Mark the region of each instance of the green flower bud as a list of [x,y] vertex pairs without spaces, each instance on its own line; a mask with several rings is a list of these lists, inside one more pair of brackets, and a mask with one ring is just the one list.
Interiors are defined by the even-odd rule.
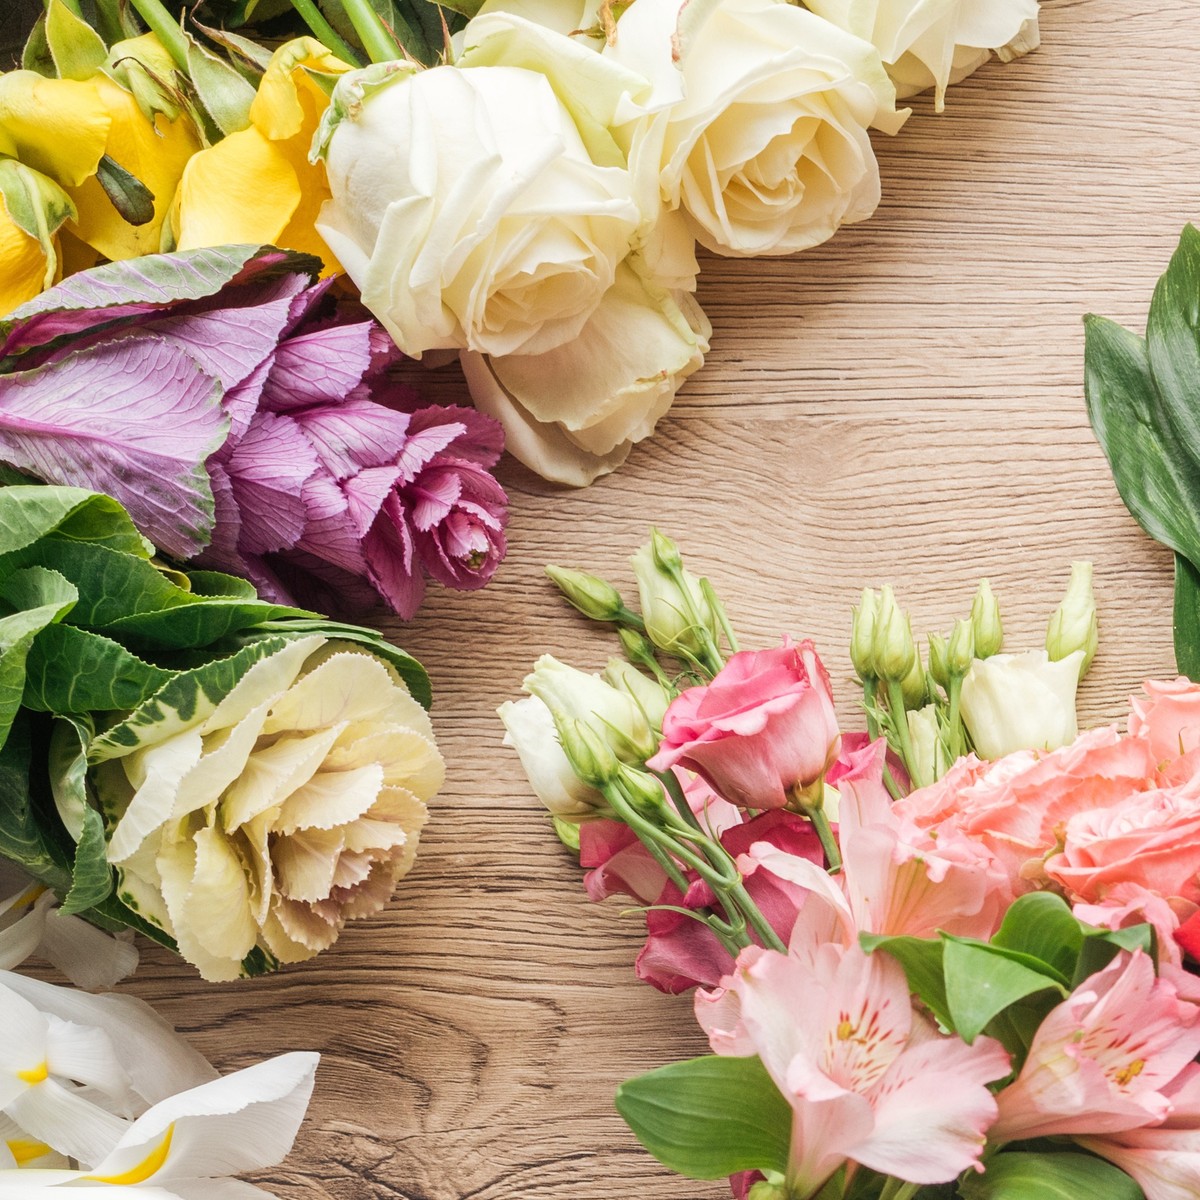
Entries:
[[552,816],[552,824],[555,833],[564,846],[577,853],[580,851],[580,834],[579,825],[557,816]]
[[662,720],[673,697],[664,686],[624,660],[613,658],[608,661],[603,677],[608,684],[630,696],[642,711],[651,727],[656,730],[661,730]]
[[627,658],[632,664],[645,666],[653,671],[658,664],[653,644],[649,640],[644,634],[628,627],[620,627],[617,633]]
[[926,786],[940,779],[949,768],[948,756],[944,744],[936,705],[929,705],[905,714],[909,735],[909,742],[914,760],[905,764],[913,781],[916,786]]
[[919,658],[913,638],[909,619],[896,602],[892,588],[887,584],[881,589],[879,609],[876,621],[873,658],[877,675],[888,682],[902,682],[910,676]]
[[1071,576],[1064,599],[1052,616],[1048,625],[1045,646],[1051,661],[1060,661],[1076,650],[1082,650],[1084,655],[1080,670],[1081,679],[1090,667],[1098,646],[1098,618],[1092,586],[1093,569],[1091,562],[1074,562],[1071,566]]
[[719,635],[719,621],[708,602],[699,581],[682,567],[677,550],[672,542],[656,531],[653,540],[641,547],[631,560],[639,590],[640,603],[648,637],[655,645],[671,654],[702,655],[706,641],[715,643]]
[[659,811],[667,801],[663,786],[652,774],[627,767],[620,771],[620,786],[623,793],[632,805],[643,813],[652,814]]
[[864,587],[860,603],[853,610],[850,656],[852,664],[860,680],[866,681],[876,676],[874,657],[874,642],[879,606],[878,595],[871,589]]
[[928,658],[929,672],[935,683],[944,689],[948,689],[950,685],[949,653],[947,640],[940,635],[932,634],[928,638],[929,647]]
[[919,709],[927,703],[928,698],[928,691],[926,673],[920,658],[919,654],[914,654],[913,666],[909,673],[901,682],[901,687],[905,709]]
[[975,658],[975,625],[969,618],[956,621],[949,641],[947,657],[948,672],[953,676],[963,678],[970,670]]
[[607,741],[596,733],[586,722],[555,712],[553,716],[560,745],[577,777],[594,788],[602,789],[616,781],[620,773],[620,763]]
[[613,586],[600,577],[581,571],[550,565],[545,568],[545,573],[555,584],[568,602],[591,620],[610,622],[618,620],[621,614],[626,611],[621,595]]
[[999,606],[987,579],[981,579],[972,604],[971,619],[974,629],[974,654],[977,659],[986,659],[999,652],[1003,641],[1003,631]]

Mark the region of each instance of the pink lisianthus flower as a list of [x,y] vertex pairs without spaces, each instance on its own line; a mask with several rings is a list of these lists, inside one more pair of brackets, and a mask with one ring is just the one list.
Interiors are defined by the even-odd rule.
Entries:
[[1109,1134],[1161,1123],[1172,1112],[1172,1103],[1165,1091],[1200,1053],[1200,1007],[1180,999],[1174,984],[1156,977],[1152,959],[1141,951],[1121,954],[1101,971],[1086,980],[1048,1014],[1036,1032],[1026,1060],[1017,1078],[998,1095],[999,1117],[991,1133],[996,1142],[1049,1136]]
[[664,717],[662,747],[648,765],[660,771],[678,766],[699,774],[723,799],[749,809],[785,808],[799,793],[820,784],[825,773],[838,757],[839,734],[829,678],[810,640],[794,645],[787,639],[779,649],[734,654],[709,684],[685,690],[673,701]]
[[810,961],[753,947],[740,953],[736,969],[715,992],[697,992],[696,1013],[717,1055],[757,1055],[794,1111],[787,1177],[789,1196],[810,1197],[847,1161],[914,1183],[933,1184],[951,1181],[965,1170],[976,1168],[998,1106],[987,1085],[1010,1072],[1009,1055],[997,1041],[980,1036],[971,1047],[957,1037],[939,1035],[931,1021],[913,1008],[903,968],[886,954],[867,955],[858,947],[824,946]]
[[370,603],[378,594],[402,617],[412,617],[421,602],[428,577],[457,590],[482,587],[492,576],[506,549],[507,497],[490,473],[503,447],[500,425],[471,408],[418,407],[414,394],[395,383],[388,372],[399,354],[372,320],[348,322],[325,296],[326,284],[319,284],[295,296],[289,324],[263,371],[246,421],[235,420],[227,442],[209,463],[218,520],[204,563],[249,576],[264,596],[286,602],[334,599],[336,608]]

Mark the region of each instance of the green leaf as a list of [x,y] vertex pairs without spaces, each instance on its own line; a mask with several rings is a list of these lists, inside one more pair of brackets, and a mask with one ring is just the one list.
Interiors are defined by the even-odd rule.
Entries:
[[68,915],[79,914],[104,901],[113,891],[113,870],[108,862],[104,822],[99,812],[89,807],[85,810],[82,835],[77,845],[72,871],[72,884],[61,906],[62,913]]
[[1000,928],[991,940],[991,945],[1023,953],[1052,967],[1059,982],[1066,983],[1073,975],[1084,937],[1083,927],[1062,898],[1051,892],[1033,892],[1017,899],[1007,912]]
[[137,530],[127,513],[116,501],[107,496],[77,488],[39,485],[14,485],[0,488],[0,575],[15,566],[15,560],[4,560],[52,533],[73,541],[103,545],[115,550],[149,559],[153,549]]
[[188,74],[205,110],[223,135],[227,135],[244,130],[250,126],[250,108],[256,94],[255,89],[232,65],[205,49],[187,34]]
[[97,163],[96,178],[113,206],[124,221],[133,226],[140,226],[153,221],[155,213],[154,206],[155,196],[146,185],[106,153]]
[[1171,435],[1162,410],[1162,403],[1151,369],[1145,341],[1111,321],[1090,315],[1085,321],[1085,396],[1093,429],[1110,464],[1117,489],[1131,514],[1151,537],[1194,561],[1200,561],[1200,472]]
[[34,756],[32,722],[26,714],[19,712],[0,753],[0,855],[16,863],[37,880],[64,895],[71,886],[71,874],[64,849],[48,828],[32,793],[31,767]]
[[959,1184],[962,1200],[1143,1200],[1143,1192],[1125,1172],[1101,1159],[1080,1153],[1066,1152],[1059,1153],[1005,1152],[992,1159],[983,1175],[967,1174]]
[[22,50],[21,65],[23,69],[29,70],[48,78],[57,78],[57,69],[46,37],[46,18],[43,13],[37,19]]
[[104,42],[88,23],[75,13],[61,0],[49,0],[46,12],[45,35],[47,45],[60,77],[75,80],[87,80],[95,75],[107,58],[107,49]]
[[868,954],[880,949],[897,960],[904,969],[910,989],[926,1006],[943,1026],[953,1029],[943,970],[944,943],[940,938],[925,939],[908,936],[890,936],[859,933],[859,943]]
[[46,627],[34,642],[26,661],[23,703],[29,708],[59,715],[132,710],[168,682],[173,673],[147,663],[108,637],[63,624]]
[[1183,229],[1177,249],[1156,287],[1148,316],[1146,341],[1149,361],[1162,403],[1168,428],[1158,431],[1164,435],[1171,431],[1195,463],[1200,457],[1200,413],[1195,402],[1197,382],[1200,378],[1200,231],[1190,224]]
[[1084,926],[1085,936],[1072,982],[1072,987],[1076,987],[1089,977],[1105,968],[1122,951],[1142,950],[1157,962],[1156,936],[1152,925],[1140,924],[1115,931]]
[[693,1179],[715,1180],[743,1170],[786,1170],[792,1126],[792,1110],[758,1059],[709,1056],[671,1064],[621,1084],[616,1093],[616,1108],[646,1149],[669,1169]]
[[1066,985],[1048,973],[1052,970],[1033,957],[967,940],[944,936],[944,971],[947,999],[953,1029],[968,1043],[972,1043],[994,1017],[1012,1004],[1052,988],[1061,998],[1067,995]]
[[1174,645],[1177,668],[1180,673],[1194,680],[1200,680],[1200,571],[1185,557],[1177,553],[1175,557],[1175,583],[1173,621]]

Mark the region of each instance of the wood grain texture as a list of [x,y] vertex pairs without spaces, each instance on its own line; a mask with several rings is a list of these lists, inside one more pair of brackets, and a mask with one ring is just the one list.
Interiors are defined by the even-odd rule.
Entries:
[[[1087,426],[1082,399],[1082,315],[1091,309],[1138,326],[1184,221],[1198,217],[1200,16],[1193,0],[1046,0],[1042,51],[1008,67],[992,64],[952,91],[943,117],[922,97],[902,134],[877,140],[886,196],[875,218],[792,260],[706,260],[699,295],[716,328],[712,353],[652,442],[638,448],[622,472],[583,493],[561,492],[511,464],[503,473],[513,501],[510,555],[493,587],[475,596],[434,593],[413,626],[386,628],[430,665],[437,693],[436,720],[451,770],[415,870],[386,914],[355,926],[317,962],[256,983],[211,987],[153,948],[130,989],[154,1003],[226,1070],[285,1049],[313,1047],[325,1055],[308,1123],[290,1161],[263,1181],[288,1200],[718,1200],[727,1190],[668,1177],[639,1149],[610,1106],[621,1078],[704,1049],[686,1000],[662,997],[633,978],[639,921],[585,901],[578,869],[552,836],[493,715],[541,651],[592,669],[603,665],[610,644],[560,604],[539,573],[548,560],[588,567],[629,586],[628,556],[654,521],[671,531],[722,592],[747,645],[767,644],[783,629],[817,638],[837,681],[845,721],[856,720],[846,649],[850,606],[862,585],[893,581],[921,629],[941,629],[965,609],[977,576],[989,575],[1003,603],[1011,646],[1036,646],[1074,558],[1094,559],[1105,640],[1080,700],[1086,722],[1116,719],[1142,676],[1171,672],[1169,555],[1143,538],[1120,504]],[[457,375],[431,375],[430,390],[455,395]]]

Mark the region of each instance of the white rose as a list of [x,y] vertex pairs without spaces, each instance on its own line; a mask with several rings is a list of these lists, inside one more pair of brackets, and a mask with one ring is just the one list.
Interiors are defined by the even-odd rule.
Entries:
[[1045,651],[1033,651],[1020,654],[999,654],[974,662],[961,687],[961,716],[980,756],[991,761],[1019,750],[1053,750],[1072,742],[1077,735],[1076,694],[1084,654],[1079,650],[1058,661],[1050,661]]
[[942,112],[946,88],[971,74],[995,53],[1006,62],[1038,47],[1038,0],[811,0],[806,6],[826,19],[872,42],[878,49],[901,98],[911,96],[930,87],[936,87],[936,109]]
[[895,92],[874,45],[784,0],[694,0],[681,7],[679,0],[636,0],[620,18],[613,39],[601,54],[648,78],[653,86],[643,104],[643,115],[629,121],[624,130],[632,171],[641,179],[646,158],[658,164],[663,198],[668,207],[682,207],[698,240],[712,251],[744,256],[791,253],[826,241],[841,225],[871,216],[881,195],[878,168],[867,131],[872,125],[894,133],[908,114],[895,112]]
[[507,450],[548,480],[583,487],[622,464],[634,444],[651,434],[657,422],[670,407],[681,383],[704,363],[712,327],[692,297],[682,290],[669,291],[650,276],[642,255],[636,253],[618,267],[615,282],[575,341],[541,355],[496,358],[464,352],[461,363],[476,407],[505,424]]
[[[542,73],[513,66],[438,67],[422,71],[400,62],[345,75],[338,83],[315,152],[324,155],[333,197],[323,207],[317,227],[359,288],[364,302],[408,355],[450,347],[498,355],[544,353],[576,338],[611,285],[642,219],[618,150],[605,164],[594,160],[575,120]],[[591,144],[604,145],[603,130],[588,127]]]
[[502,744],[516,749],[532,789],[549,812],[562,820],[573,823],[592,818],[607,806],[602,794],[578,778],[559,742],[552,714],[544,702],[535,695],[516,701],[507,701],[496,710],[507,731]]
[[180,952],[210,981],[236,978],[246,957],[259,946],[286,963],[308,959],[334,942],[346,920],[379,912],[413,862],[428,801],[441,785],[445,771],[428,716],[385,662],[350,645],[311,637],[296,640],[251,666],[224,698],[165,712],[156,696],[92,744],[90,755],[103,760],[89,773],[111,827],[107,855],[118,871],[118,892],[125,903],[176,940]]

